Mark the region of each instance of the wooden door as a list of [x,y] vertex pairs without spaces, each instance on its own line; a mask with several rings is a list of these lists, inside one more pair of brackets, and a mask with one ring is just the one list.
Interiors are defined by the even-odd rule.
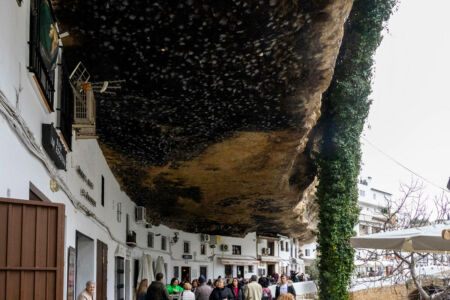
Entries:
[[97,300],[107,300],[107,245],[99,240],[97,240],[97,281],[96,279],[97,285],[96,290]]
[[0,300],[56,300],[63,299],[64,241],[64,231],[65,205],[37,201],[0,198]]

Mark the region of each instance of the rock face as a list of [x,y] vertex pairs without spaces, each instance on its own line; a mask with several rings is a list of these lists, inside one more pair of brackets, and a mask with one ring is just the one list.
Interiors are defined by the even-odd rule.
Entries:
[[98,127],[103,150],[108,162],[125,190],[136,203],[147,206],[149,221],[189,231],[239,235],[255,230],[263,234],[278,233],[287,234],[306,240],[311,238],[311,232],[315,227],[317,210],[314,204],[315,173],[311,153],[320,138],[320,131],[314,128],[320,115],[321,96],[330,83],[343,34],[343,27],[353,2],[341,0],[304,1],[191,1],[140,1],[87,1],[82,4],[75,0],[59,0],[57,14],[60,21],[78,42],[65,51],[69,61],[83,60],[96,79],[125,79],[126,83],[121,93],[109,97],[98,95]]

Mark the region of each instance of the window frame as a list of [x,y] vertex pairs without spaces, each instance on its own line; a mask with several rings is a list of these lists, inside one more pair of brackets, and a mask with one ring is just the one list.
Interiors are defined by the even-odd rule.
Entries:
[[147,239],[147,247],[150,248],[154,248],[154,233],[152,232],[148,232]]
[[[186,254],[190,254],[191,248],[190,242],[188,241],[184,241],[183,244],[183,253]],[[187,247],[187,252],[186,249],[186,245]]]
[[163,251],[167,251],[167,237],[165,236],[161,236],[161,250]]
[[[240,245],[232,245],[232,255],[242,255],[242,246]],[[237,253],[238,252],[240,253]]]

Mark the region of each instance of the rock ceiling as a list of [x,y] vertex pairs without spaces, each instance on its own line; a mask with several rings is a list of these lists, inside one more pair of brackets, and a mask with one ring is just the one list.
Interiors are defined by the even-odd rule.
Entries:
[[321,107],[321,96],[330,83],[343,34],[343,26],[351,9],[352,1],[338,0],[262,1],[244,0],[208,1],[80,0],[59,0],[56,4],[57,17],[63,30],[71,34],[64,40],[66,61],[70,67],[81,59],[96,80],[126,80],[121,91],[115,96],[97,95],[98,107],[97,125],[101,144],[109,165],[127,193],[136,203],[147,207],[149,220],[184,230],[236,235],[256,230],[261,233],[281,233],[308,239],[315,226],[314,185],[315,172],[310,153],[320,139],[320,131],[315,129]]

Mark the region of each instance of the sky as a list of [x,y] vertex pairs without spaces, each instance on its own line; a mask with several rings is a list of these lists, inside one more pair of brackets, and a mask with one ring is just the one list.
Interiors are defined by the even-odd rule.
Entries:
[[[450,8],[450,0],[401,0],[396,12],[391,16],[382,42],[375,55],[375,70],[372,87],[373,91],[371,98],[373,101],[361,140],[363,156],[361,176],[372,176],[375,187],[391,192],[395,196],[399,196],[399,182],[408,183],[415,176],[398,165],[387,155],[436,185],[445,189],[450,176],[450,21],[448,15]],[[443,191],[429,183],[423,182],[427,187],[425,192],[431,197]],[[446,192],[446,193],[450,200],[450,192]],[[384,152],[383,155],[377,148]]]

